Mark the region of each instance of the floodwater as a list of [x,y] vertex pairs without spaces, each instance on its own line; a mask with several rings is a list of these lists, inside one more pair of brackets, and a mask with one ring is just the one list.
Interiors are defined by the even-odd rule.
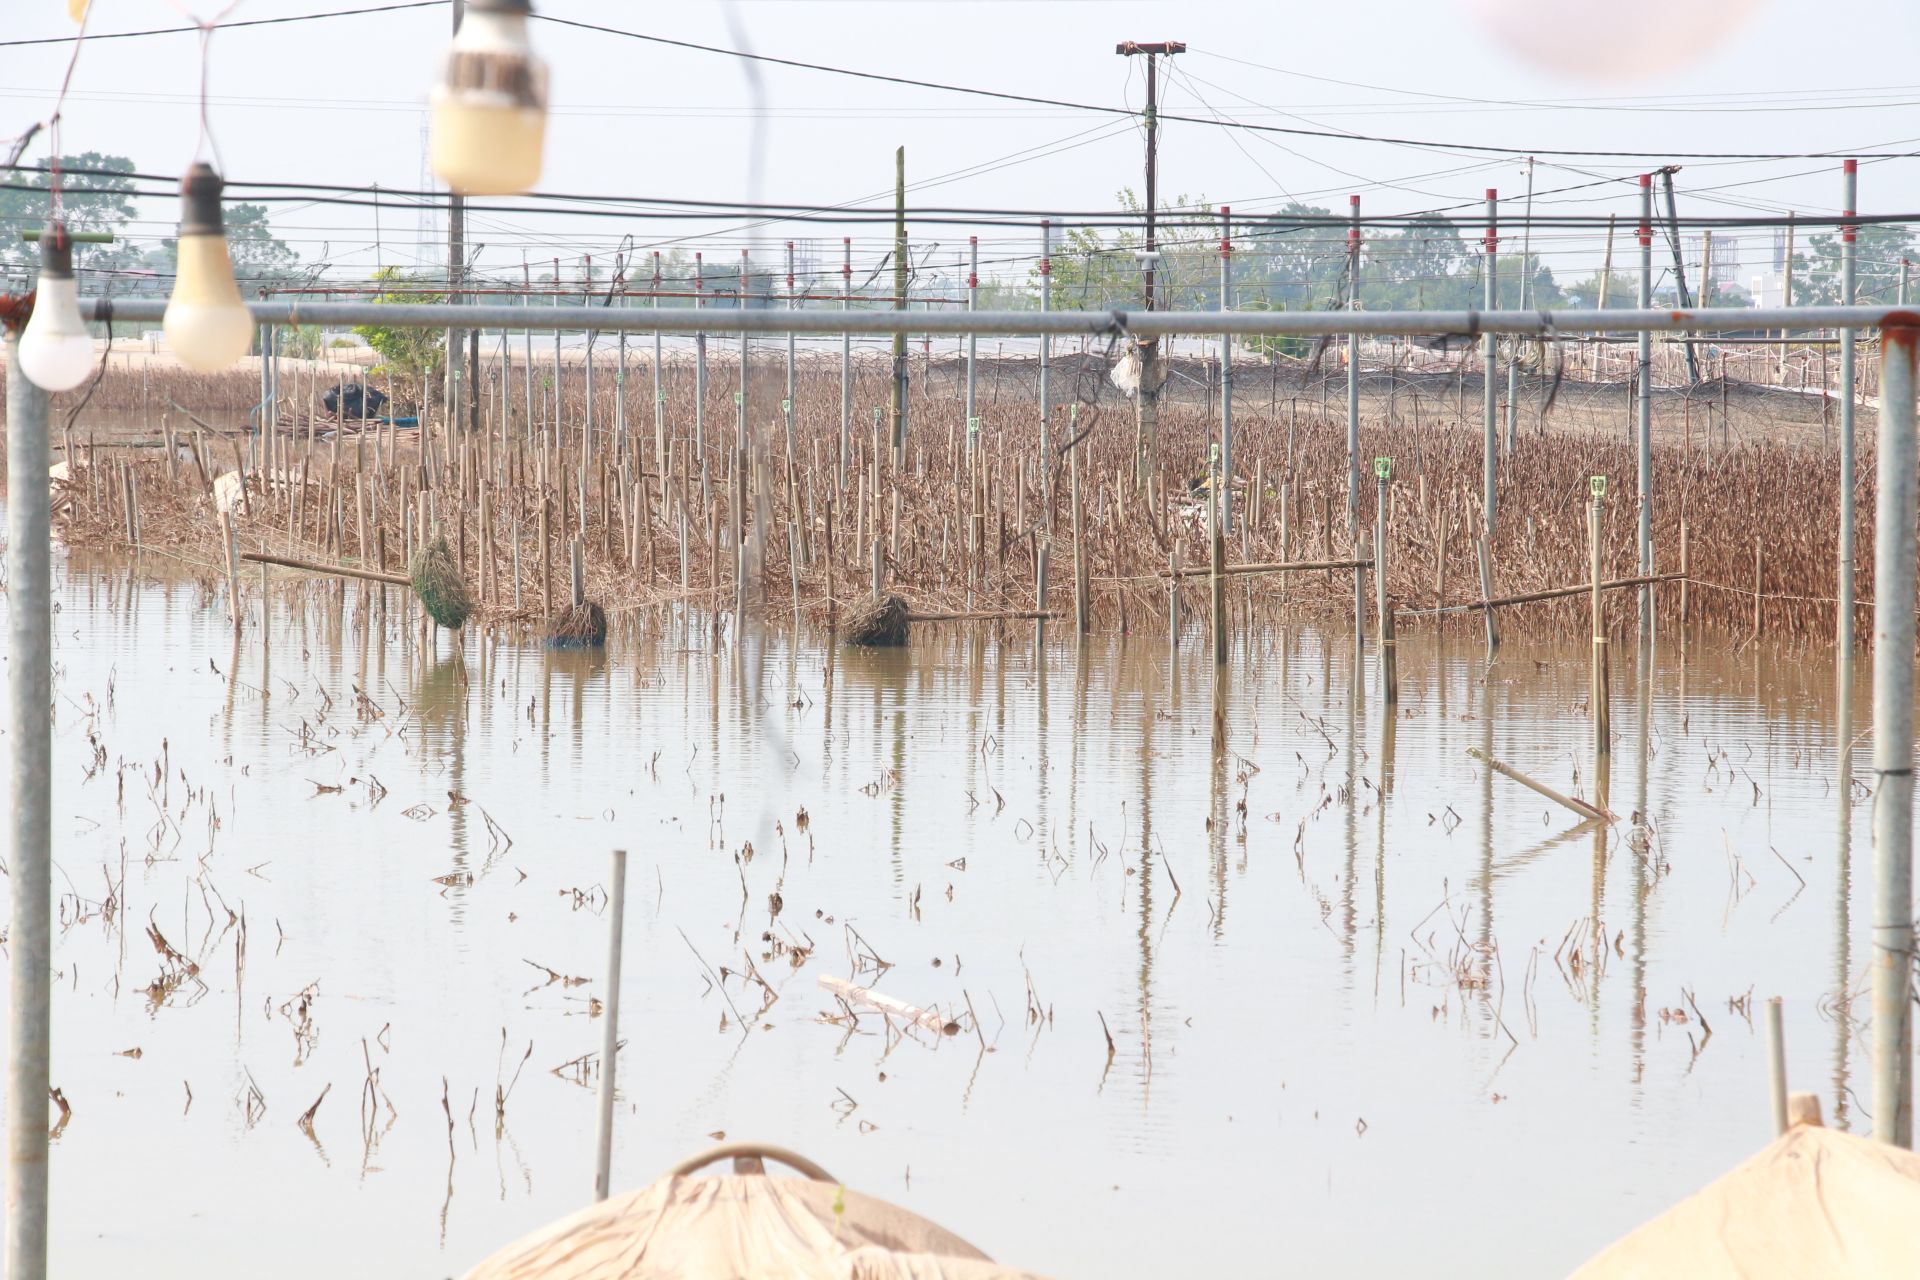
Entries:
[[[924,628],[905,652],[853,652],[778,628],[715,640],[708,618],[661,611],[630,620],[603,656],[469,640],[463,677],[447,636],[423,654],[417,628],[355,587],[282,590],[235,641],[219,594],[166,564],[71,559],[56,569],[54,1080],[73,1109],[52,1154],[55,1274],[451,1275],[591,1197],[599,996],[604,991],[609,850],[631,851],[613,1183],[634,1188],[723,1134],[795,1147],[852,1185],[943,1223],[1003,1261],[1062,1276],[1426,1272],[1528,1277],[1561,1272],[1769,1141],[1763,1001],[1784,996],[1790,1086],[1820,1093],[1830,1122],[1861,1127],[1865,1052],[1847,1001],[1865,982],[1867,799],[1857,792],[1853,883],[1834,784],[1833,674],[1824,659],[1770,649],[1616,645],[1612,803],[1624,821],[1601,834],[1467,757],[1476,746],[1563,789],[1592,793],[1584,647],[1508,640],[1491,668],[1471,638],[1402,634],[1400,713],[1389,722],[1349,636],[1301,625],[1238,640],[1225,679],[1225,751],[1213,751],[1213,672],[1197,632],[1171,664],[1163,634],[1072,640]],[[902,1036],[870,1013],[850,1025],[816,978],[848,977],[956,1020],[959,1034]],[[1627,816],[1652,820],[1644,856]]]

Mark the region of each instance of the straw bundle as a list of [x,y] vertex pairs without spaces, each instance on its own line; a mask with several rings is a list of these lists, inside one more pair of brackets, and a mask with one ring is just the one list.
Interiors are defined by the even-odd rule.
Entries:
[[474,604],[470,591],[461,577],[446,539],[436,526],[431,537],[418,550],[409,564],[409,576],[413,590],[427,612],[439,626],[450,629],[460,629],[473,611]]
[[908,607],[902,596],[890,594],[883,596],[873,596],[853,607],[843,623],[846,643],[868,647],[904,646],[908,639]]

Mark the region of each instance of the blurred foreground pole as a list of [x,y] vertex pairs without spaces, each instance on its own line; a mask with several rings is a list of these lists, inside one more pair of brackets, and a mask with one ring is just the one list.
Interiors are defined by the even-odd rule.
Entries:
[[1902,1147],[1912,1146],[1912,1032],[1910,990],[1914,943],[1912,865],[1916,508],[1915,378],[1920,328],[1901,326],[1882,330],[1882,369],[1877,466],[1874,670],[1873,674],[1874,864],[1872,919],[1872,1108],[1875,1138]]
[[8,1155],[5,1179],[5,1275],[12,1280],[42,1280],[47,1273],[49,1043],[50,1039],[50,604],[48,395],[20,372],[17,332],[6,335],[7,387],[8,534],[7,549],[10,822],[8,858],[10,905],[6,1105]]
[[[1840,396],[1841,402],[1839,524],[1836,588],[1836,646],[1840,653],[1851,653],[1854,644],[1855,534],[1856,465],[1855,330],[1843,329],[1839,333],[1841,364]],[[1856,228],[1850,225],[1841,226],[1841,305],[1853,305],[1856,300]],[[1856,208],[1857,161],[1850,158],[1843,162],[1843,214],[1852,215]],[[1840,688],[1841,705],[1846,707],[1851,688]]]
[[612,855],[612,875],[610,893],[609,949],[605,1006],[603,1012],[600,1088],[598,1100],[598,1139],[594,1196],[595,1202],[605,1200],[609,1196],[613,1114],[616,1085],[616,1062],[618,1047],[618,1022],[626,892],[627,850],[615,849]]

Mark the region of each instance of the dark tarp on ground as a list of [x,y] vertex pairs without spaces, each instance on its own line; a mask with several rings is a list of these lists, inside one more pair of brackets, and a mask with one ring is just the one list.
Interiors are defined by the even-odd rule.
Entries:
[[322,403],[327,411],[345,419],[357,419],[375,416],[379,414],[387,399],[386,395],[377,389],[358,383],[345,383],[328,388],[323,394]]

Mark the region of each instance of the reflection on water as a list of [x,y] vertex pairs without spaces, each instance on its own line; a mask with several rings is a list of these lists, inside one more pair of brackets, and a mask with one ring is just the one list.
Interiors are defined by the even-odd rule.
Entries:
[[[1748,1015],[1769,994],[1785,996],[1792,1083],[1830,1080],[1836,1123],[1854,1120],[1851,810],[1865,795],[1836,770],[1836,672],[1803,655],[1725,654],[1702,637],[1643,639],[1614,671],[1613,746],[1636,820],[1595,826],[1472,763],[1469,746],[1570,793],[1594,782],[1585,635],[1549,644],[1402,633],[1398,708],[1378,703],[1372,643],[1308,626],[1242,636],[1217,670],[1208,644],[935,628],[904,651],[854,652],[781,628],[734,633],[678,612],[624,618],[604,655],[429,632],[397,592],[328,583],[281,589],[236,639],[219,598],[152,565],[68,565],[56,629],[57,1080],[75,1112],[55,1146],[56,1266],[65,1273],[328,1275],[374,1248],[396,1273],[447,1274],[585,1201],[590,1189],[608,849],[632,850],[615,1181],[635,1186],[720,1133],[790,1144],[862,1187],[946,1223],[1000,1258],[1063,1275],[1271,1271],[1280,1237],[1289,1269],[1376,1273],[1470,1250],[1493,1275],[1560,1271],[1767,1141],[1764,1050]],[[819,974],[847,975],[961,1022],[963,1035],[918,1041],[842,1012],[816,985]],[[1487,1258],[1480,1212],[1501,1204],[1500,1253]]]

